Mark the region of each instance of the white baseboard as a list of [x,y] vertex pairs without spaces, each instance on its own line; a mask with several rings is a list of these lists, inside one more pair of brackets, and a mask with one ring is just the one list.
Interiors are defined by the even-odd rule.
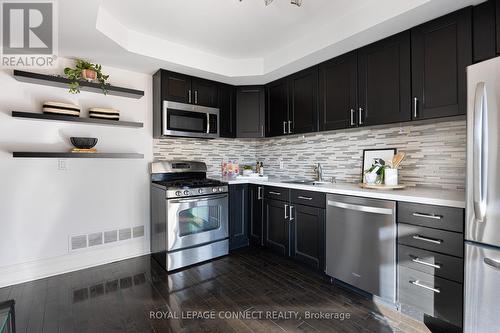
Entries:
[[66,255],[23,263],[8,266],[0,267],[0,288],[16,284],[35,280],[70,272],[100,265],[149,254],[149,251],[145,251],[144,241],[132,242],[118,246],[110,247],[99,249],[70,253]]

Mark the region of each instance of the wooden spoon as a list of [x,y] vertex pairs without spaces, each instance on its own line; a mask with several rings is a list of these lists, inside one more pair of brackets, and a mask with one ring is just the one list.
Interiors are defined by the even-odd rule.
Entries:
[[392,162],[392,167],[396,170],[405,158],[406,157],[406,153],[402,152],[399,152],[393,157]]

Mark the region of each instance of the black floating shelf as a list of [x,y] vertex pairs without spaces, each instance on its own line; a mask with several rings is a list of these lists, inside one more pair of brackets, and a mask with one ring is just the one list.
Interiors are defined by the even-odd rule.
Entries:
[[16,111],[12,111],[12,117],[19,118],[27,119],[44,120],[59,121],[74,122],[85,124],[106,125],[115,126],[132,127],[139,128],[143,127],[143,123],[138,122],[120,121],[103,119],[89,118],[77,117],[61,115],[46,114],[40,113],[24,112]]
[[[69,89],[69,83],[72,81],[64,77],[42,74],[18,70],[14,70],[14,78],[19,81],[24,82]],[[125,97],[139,99],[144,96],[144,91],[109,85],[107,87],[108,95],[111,95]],[[102,90],[100,84],[84,81],[79,81],[81,91],[88,91],[102,94]]]
[[60,152],[13,152],[13,158],[59,158],[63,159],[70,158],[89,158],[118,159],[140,159],[144,158],[144,154],[134,153],[82,153]]

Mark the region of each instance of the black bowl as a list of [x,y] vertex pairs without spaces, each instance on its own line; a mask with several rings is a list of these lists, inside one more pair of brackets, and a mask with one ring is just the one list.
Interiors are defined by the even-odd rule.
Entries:
[[88,149],[92,148],[97,144],[98,140],[97,138],[76,137],[75,137],[71,137],[70,139],[72,144],[77,148],[82,149]]

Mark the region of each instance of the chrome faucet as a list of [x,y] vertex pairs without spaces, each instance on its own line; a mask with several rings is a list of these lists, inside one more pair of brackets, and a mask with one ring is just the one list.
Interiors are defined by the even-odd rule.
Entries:
[[322,182],[323,180],[323,169],[321,163],[318,163],[314,170],[316,173],[316,175],[317,181]]

